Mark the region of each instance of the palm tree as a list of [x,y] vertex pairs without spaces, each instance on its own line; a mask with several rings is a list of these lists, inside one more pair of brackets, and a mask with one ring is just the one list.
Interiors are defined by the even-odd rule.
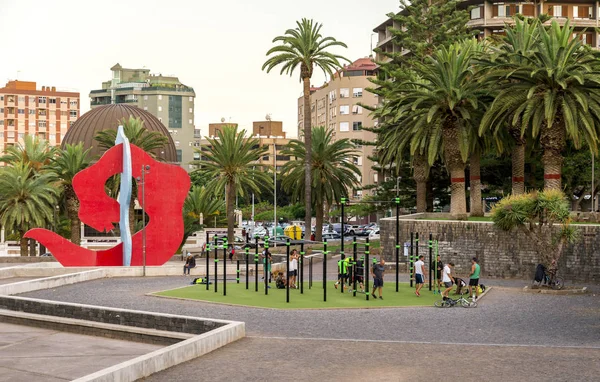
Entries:
[[71,227],[71,242],[75,244],[80,245],[81,237],[80,227],[81,223],[78,215],[79,209],[79,200],[74,191],[72,183],[75,175],[82,170],[88,167],[90,163],[89,153],[90,149],[85,150],[82,143],[75,145],[68,144],[65,149],[59,150],[58,155],[52,160],[51,167],[58,177],[62,186],[63,194],[66,204],[66,211],[70,221]]
[[380,140],[389,144],[396,142],[402,145],[410,145],[412,156],[416,153],[426,155],[431,166],[441,153],[451,178],[451,214],[457,218],[466,218],[465,181],[465,166],[469,153],[469,138],[474,126],[479,124],[478,111],[484,109],[485,92],[476,80],[477,75],[473,65],[475,57],[483,50],[483,46],[474,40],[467,40],[454,44],[447,48],[440,46],[424,64],[415,63],[415,72],[419,80],[402,85],[388,95],[394,97],[391,101],[399,105],[396,121],[396,129],[391,128]]
[[49,143],[45,140],[40,139],[36,136],[29,135],[25,135],[22,143],[20,142],[13,146],[8,147],[5,151],[5,154],[0,157],[0,162],[11,164],[21,162],[29,166],[33,170],[32,175],[41,172],[45,166],[49,165],[57,150],[53,147],[50,147]]
[[182,246],[189,236],[203,227],[200,223],[201,216],[205,222],[212,218],[217,216],[224,207],[223,199],[215,198],[206,191],[205,187],[194,186],[190,191],[184,203],[183,209],[184,223],[184,236],[182,242]]
[[542,159],[544,167],[544,189],[561,189],[562,155],[568,136],[578,149],[585,142],[596,153],[598,146],[598,132],[600,121],[600,71],[597,54],[588,47],[583,45],[579,38],[573,38],[574,30],[568,21],[562,27],[554,20],[548,29],[540,24],[535,25],[539,39],[531,56],[519,51],[509,54],[512,58],[493,67],[490,75],[508,80],[498,85],[500,90],[481,125],[494,128],[508,117],[512,117],[512,124],[520,127],[521,135],[529,128],[533,137],[539,137],[543,153]]
[[[142,149],[151,156],[156,159],[160,159],[152,152],[158,150],[166,146],[170,140],[167,137],[157,132],[147,130],[144,126],[144,121],[139,118],[135,118],[130,115],[129,119],[124,118],[119,122],[123,127],[124,133],[129,140],[130,144],[133,144]],[[102,149],[107,150],[115,145],[117,130],[109,129],[98,132],[94,138]],[[135,179],[133,179],[132,195],[129,210],[129,223],[131,228],[136,227],[135,220],[135,201],[137,198],[138,192]],[[118,194],[119,176],[117,175],[109,182],[112,186],[112,194],[116,196]]]
[[209,144],[203,147],[205,151],[197,150],[205,158],[202,162],[202,169],[211,180],[205,188],[216,198],[220,198],[225,190],[226,200],[226,210],[228,229],[228,242],[234,242],[234,227],[235,221],[234,210],[236,195],[244,196],[245,191],[260,193],[259,184],[271,184],[272,180],[266,171],[262,171],[268,166],[256,163],[269,149],[265,146],[259,146],[259,140],[244,137],[246,130],[238,131],[236,126],[225,126],[221,131],[217,131],[217,138],[208,138]]
[[[483,77],[484,84],[492,96],[496,97],[499,93],[498,84],[503,82],[509,88],[512,81],[505,78],[503,73],[493,69],[504,67],[508,64],[517,66],[526,65],[535,53],[536,47],[539,42],[539,33],[538,24],[546,19],[535,18],[524,20],[515,17],[515,24],[506,28],[506,34],[497,46],[491,46],[492,56],[488,59],[483,59],[477,64],[488,74]],[[521,128],[520,116],[508,113],[496,111],[492,114],[491,110],[483,117],[479,130],[480,135],[492,130],[499,153],[510,150],[512,162],[512,195],[519,195],[525,193],[525,156],[528,131]]]
[[[322,239],[322,233],[324,210],[326,204],[330,206],[340,201],[342,197],[347,197],[348,189],[358,186],[358,178],[361,174],[359,168],[352,163],[358,157],[354,144],[348,139],[334,140],[333,131],[322,127],[314,127],[312,131],[312,151],[311,170],[314,193],[312,195],[311,208],[314,207],[316,211],[316,218],[315,237],[318,242]],[[283,186],[294,198],[299,199],[304,195],[305,182],[303,161],[308,153],[304,142],[297,140],[292,140],[282,152],[283,155],[288,155],[295,158],[284,165],[282,169]]]
[[21,256],[27,256],[28,250],[27,246],[28,240],[23,236],[29,229],[45,226],[53,217],[54,208],[56,204],[59,191],[54,185],[57,177],[51,172],[42,172],[38,173],[28,164],[16,161],[12,166],[0,168],[0,224],[8,232],[15,231],[20,234]]
[[[310,82],[315,66],[323,71],[325,75],[332,77],[334,73],[341,68],[340,60],[350,62],[347,58],[331,53],[326,50],[332,47],[342,47],[347,48],[346,44],[331,37],[323,37],[321,33],[322,24],[304,18],[297,23],[296,29],[288,29],[283,36],[277,36],[272,43],[281,42],[281,44],[273,47],[267,52],[267,56],[271,55],[263,65],[262,69],[269,72],[277,66],[282,65],[280,73],[292,75],[298,66],[300,67],[300,79],[303,83],[304,139],[306,146],[304,184],[311,184],[311,152],[312,148],[310,90]],[[305,209],[306,209],[305,226],[307,230],[311,227],[311,187],[307,187],[304,191]]]

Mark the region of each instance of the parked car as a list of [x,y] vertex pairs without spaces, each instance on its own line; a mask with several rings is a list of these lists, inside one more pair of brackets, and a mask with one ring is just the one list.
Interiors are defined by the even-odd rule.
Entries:
[[345,234],[352,235],[356,235],[356,233],[359,229],[359,226],[357,225],[346,225],[345,227]]
[[378,229],[374,230],[371,230],[369,234],[369,240],[379,240],[380,238],[380,230]]
[[341,239],[341,235],[336,232],[330,232],[328,233],[324,233],[322,236],[323,239],[332,240],[339,240]]
[[[229,244],[233,244],[236,249],[255,248],[256,248],[256,244],[255,243],[251,241],[247,243],[246,242],[243,238],[239,236],[235,236],[234,238],[234,242]],[[225,236],[221,236],[217,237],[217,243],[218,245],[222,245],[226,236],[224,235]]]

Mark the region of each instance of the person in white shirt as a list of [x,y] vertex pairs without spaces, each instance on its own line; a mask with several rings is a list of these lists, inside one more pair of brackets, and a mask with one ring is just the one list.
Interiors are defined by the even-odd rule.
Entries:
[[454,264],[451,262],[443,267],[442,281],[444,284],[446,288],[442,293],[443,300],[447,300],[449,292],[452,288],[453,287],[454,279],[451,273],[452,273],[452,268],[454,268]]
[[423,262],[424,256],[423,255],[419,256],[418,261],[414,263],[415,276],[416,286],[415,294],[419,297],[420,297],[420,291],[423,286],[425,282],[425,273],[426,275],[424,260]]
[[296,249],[294,249],[291,254],[290,257],[290,267],[288,275],[289,277],[289,284],[291,288],[297,289],[296,282],[297,273],[298,267],[298,253]]

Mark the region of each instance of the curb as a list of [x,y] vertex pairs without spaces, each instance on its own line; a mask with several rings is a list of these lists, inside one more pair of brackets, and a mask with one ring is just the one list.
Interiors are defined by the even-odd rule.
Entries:
[[538,294],[559,295],[582,295],[588,293],[587,287],[585,287],[574,289],[563,289],[559,290],[547,289],[541,289],[543,288],[537,289],[532,288],[529,286],[525,286],[522,290],[526,293]]

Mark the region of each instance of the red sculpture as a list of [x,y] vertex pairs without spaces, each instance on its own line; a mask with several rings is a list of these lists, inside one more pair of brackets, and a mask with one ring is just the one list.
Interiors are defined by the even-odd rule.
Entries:
[[[182,208],[190,186],[189,176],[181,167],[156,161],[140,148],[131,144],[133,178],[141,177],[141,169],[143,165],[150,165],[150,170],[145,176],[145,210],[149,220],[145,228],[132,236],[132,251],[131,266],[139,266],[143,264],[142,234],[146,230],[146,266],[161,266],[172,257],[181,243],[184,230],[182,212]],[[119,203],[105,193],[105,183],[108,178],[121,172],[123,167],[123,146],[119,144],[106,151],[98,162],[77,174],[73,180],[73,188],[80,201],[79,216],[82,222],[99,231],[108,231],[114,228],[113,223],[119,221]],[[35,239],[44,245],[63,266],[123,266],[123,243],[106,250],[94,251],[76,245],[55,233],[45,229],[36,228],[26,232],[25,237]],[[140,187],[138,194],[139,202],[144,202]]]

